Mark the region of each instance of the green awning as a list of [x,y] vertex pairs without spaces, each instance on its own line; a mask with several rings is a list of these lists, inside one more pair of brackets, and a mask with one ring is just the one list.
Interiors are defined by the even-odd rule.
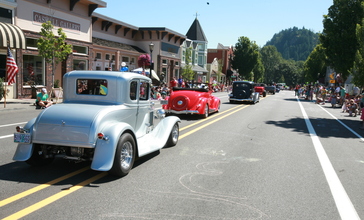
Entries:
[[8,23],[6,23],[0,22],[0,48],[2,47],[6,48],[9,44],[10,48],[13,48],[22,49],[26,49],[26,40],[25,36],[23,32],[18,26]]

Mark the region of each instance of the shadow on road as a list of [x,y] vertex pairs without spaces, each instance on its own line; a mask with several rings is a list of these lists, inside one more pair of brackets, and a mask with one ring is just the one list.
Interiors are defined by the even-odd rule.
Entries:
[[[359,138],[348,130],[335,119],[311,118],[310,117],[310,121],[315,130],[318,137],[323,138],[328,138],[332,137],[341,138]],[[288,129],[292,130],[292,132],[296,132],[300,133],[309,134],[304,118],[291,118],[293,119],[288,119],[284,121],[266,121],[266,124]],[[362,136],[363,132],[360,128],[361,127],[360,120],[352,120],[352,117],[348,117],[348,119],[339,120]]]
[[[77,163],[58,158],[50,164],[46,166],[36,167],[28,165],[26,162],[13,162],[0,166],[0,180],[10,181],[18,183],[26,183],[43,184],[55,179],[73,172],[86,167],[90,167],[91,162],[81,162]],[[89,169],[84,172],[80,173],[75,176],[54,184],[52,185],[75,185],[82,181],[100,173],[100,171],[96,171]],[[133,169],[152,159],[160,154],[160,150],[137,159],[134,164]],[[110,175],[107,176],[95,182],[96,183],[108,182],[113,181],[120,179],[121,178]],[[133,173],[133,170],[129,171]]]

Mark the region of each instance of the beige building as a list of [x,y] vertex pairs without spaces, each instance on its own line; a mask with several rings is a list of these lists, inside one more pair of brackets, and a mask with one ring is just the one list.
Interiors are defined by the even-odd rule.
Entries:
[[[10,47],[19,69],[16,79],[16,83],[9,87],[10,91],[7,98],[25,98],[34,97],[35,93],[45,86],[50,91],[57,81],[62,87],[62,78],[65,73],[72,70],[120,70],[123,63],[130,71],[138,67],[138,57],[143,54],[151,54],[155,72],[154,82],[159,83],[158,78],[167,82],[174,76],[178,76],[180,72],[180,46],[186,40],[186,36],[165,28],[153,27],[137,27],[94,12],[96,8],[108,7],[105,1],[98,0],[0,0],[0,77],[5,77],[6,49],[8,39],[11,43]],[[73,45],[73,51],[64,62],[58,64],[53,77],[50,67],[38,53],[37,44],[42,23],[50,19],[55,27],[55,33],[60,26],[67,35],[67,43]],[[151,52],[150,45],[154,46]]]

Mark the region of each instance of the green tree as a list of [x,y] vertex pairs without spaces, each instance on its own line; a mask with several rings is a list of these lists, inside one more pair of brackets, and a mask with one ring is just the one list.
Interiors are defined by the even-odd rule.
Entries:
[[192,52],[191,48],[186,48],[185,55],[185,65],[182,69],[182,73],[181,73],[183,78],[189,80],[193,80],[195,75],[194,70],[193,72],[191,64],[192,62]]
[[303,61],[307,59],[307,58],[318,42],[319,34],[312,31],[304,28],[300,29],[295,27],[280,31],[279,33],[275,34],[271,40],[267,42],[266,46],[270,45],[275,46],[280,53],[281,53],[283,58],[287,60],[292,59],[296,61]]
[[315,47],[315,48],[311,53],[306,61],[305,60],[304,67],[304,71],[305,81],[308,82],[314,82],[317,80],[326,76],[326,61],[325,50],[321,44],[320,44]]
[[48,22],[43,23],[40,33],[41,37],[38,40],[37,44],[39,53],[51,67],[52,71],[52,88],[54,83],[54,72],[58,64],[64,60],[72,51],[72,45],[67,44],[65,41],[67,37],[65,33],[63,32],[62,28],[58,28],[58,37],[54,36],[53,30],[54,26],[52,25],[51,21],[46,21]]
[[357,24],[356,33],[357,39],[359,44],[358,51],[357,49],[354,65],[353,71],[352,69],[353,78],[352,82],[356,85],[362,88],[364,87],[364,59],[363,61],[364,55],[364,18],[361,23],[362,24]]
[[276,80],[281,78],[282,74],[279,70],[279,66],[283,59],[281,55],[275,46],[270,45],[263,47],[260,51],[260,53],[262,58],[262,62],[264,67],[264,71],[263,82],[269,83],[273,82],[277,82]]
[[259,82],[263,82],[264,70],[264,66],[262,62],[262,56],[259,52],[258,60],[256,65],[253,70],[253,81],[259,83]]
[[240,37],[235,45],[234,52],[234,57],[232,61],[232,68],[238,70],[238,71],[241,78],[250,79],[252,78],[252,72],[254,68],[257,64],[259,55],[259,49],[255,41],[250,41],[250,39],[246,37]]
[[325,50],[326,55],[328,59],[328,64],[334,68],[336,72],[341,73],[344,80],[348,77],[349,71],[353,66],[356,53],[358,49],[358,43],[356,35],[356,24],[360,24],[364,14],[362,4],[363,0],[334,0],[333,5],[329,8],[328,15],[325,15],[323,22],[324,27],[323,32],[320,36],[320,40]]
[[285,60],[283,60],[279,65],[279,70],[282,74],[283,75],[278,78],[274,78],[273,80],[275,80],[272,82],[279,82],[284,76],[284,80],[287,85],[291,85],[293,86],[297,84],[303,83],[303,61]]

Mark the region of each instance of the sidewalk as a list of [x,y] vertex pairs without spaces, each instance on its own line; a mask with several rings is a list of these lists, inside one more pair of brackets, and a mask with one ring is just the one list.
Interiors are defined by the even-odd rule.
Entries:
[[35,109],[35,108],[34,104],[36,99],[6,99],[6,104],[4,103],[5,101],[3,98],[1,101],[0,99],[0,113],[1,111],[18,110],[31,109]]

